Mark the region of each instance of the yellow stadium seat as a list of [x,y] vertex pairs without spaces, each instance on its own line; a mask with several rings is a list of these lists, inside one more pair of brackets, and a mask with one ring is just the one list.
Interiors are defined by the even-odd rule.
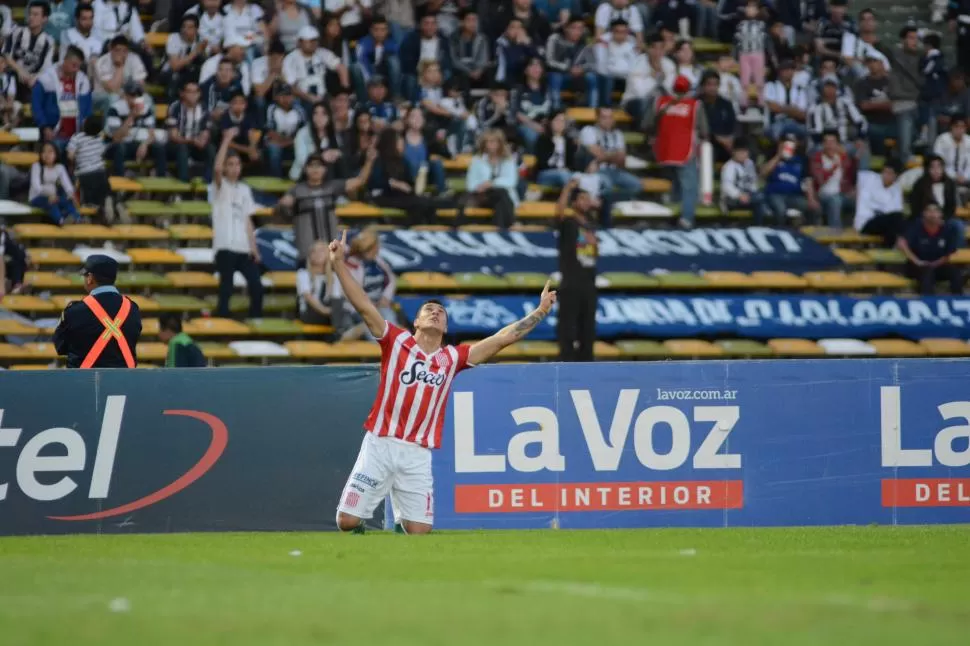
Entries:
[[30,354],[23,346],[6,343],[0,343],[0,360],[23,359],[29,358]]
[[746,274],[740,272],[728,271],[710,271],[703,274],[709,285],[714,289],[751,289],[757,286],[756,281]]
[[238,354],[231,348],[227,345],[215,342],[200,342],[198,345],[207,359],[223,361],[239,359]]
[[615,346],[606,342],[598,340],[594,342],[594,358],[598,360],[615,360],[620,359],[623,354],[621,350]]
[[168,348],[167,344],[159,342],[142,342],[137,345],[136,354],[140,363],[142,361],[165,361],[168,355]]
[[150,248],[128,248],[125,253],[131,258],[133,264],[154,264],[177,265],[182,265],[186,262],[182,256],[168,249]]
[[148,225],[124,224],[113,225],[111,229],[113,237],[120,240],[143,241],[167,240],[171,237],[168,232],[162,229]]
[[251,331],[249,327],[235,320],[219,318],[197,318],[186,322],[183,327],[184,331],[191,336],[245,336],[249,335]]
[[35,312],[40,313],[53,312],[57,310],[56,306],[52,303],[34,296],[24,295],[6,295],[0,302],[0,308],[20,313],[28,313]]
[[756,288],[767,289],[801,289],[807,287],[807,283],[806,279],[787,272],[775,271],[758,271],[750,273],[750,276]]
[[168,115],[168,104],[159,104],[155,106],[155,110],[156,120],[160,122],[165,120]]
[[467,170],[470,164],[472,158],[472,154],[460,154],[451,159],[442,159],[442,165],[446,171],[459,171],[463,172]]
[[454,278],[448,275],[437,272],[406,272],[399,277],[398,282],[398,289],[406,290],[427,290],[444,291],[457,289],[458,285]]
[[159,330],[159,320],[156,318],[145,318],[142,322],[142,338],[150,338],[157,337]]
[[807,283],[809,288],[821,291],[842,291],[854,289],[858,286],[858,282],[854,279],[852,275],[834,271],[824,271],[822,272],[809,272],[803,275]]
[[149,32],[145,34],[145,44],[153,48],[163,48],[166,46],[169,35],[168,33],[158,32]]
[[22,323],[14,319],[0,319],[0,336],[30,336],[37,335],[41,330],[33,326]]
[[672,183],[670,180],[658,178],[644,178],[642,181],[642,190],[644,193],[655,194],[662,194],[669,193],[672,189]]
[[[567,118],[578,124],[593,124],[596,120],[596,108],[575,107],[567,109]],[[615,122],[618,124],[627,124],[632,123],[632,119],[628,113],[618,109],[613,110]]]
[[192,224],[174,224],[169,227],[169,232],[172,238],[176,240],[203,240],[207,241],[212,239],[212,229],[206,225]]
[[111,176],[109,179],[109,183],[110,187],[113,192],[140,192],[142,188],[141,184],[134,180],[119,176]]
[[[448,231],[452,230],[452,227],[444,224],[419,224],[408,227],[410,230],[415,231],[436,231],[434,232]],[[480,225],[484,227],[489,225]]]
[[137,304],[141,312],[146,313],[152,313],[160,311],[160,304],[151,298],[143,295],[135,294],[128,294],[128,297]]
[[383,209],[374,205],[361,202],[350,202],[336,208],[336,214],[338,218],[346,218],[350,219],[357,218],[371,218],[391,216],[401,216],[405,215],[403,211]]
[[871,346],[875,347],[879,356],[898,357],[908,357],[923,356],[927,354],[926,348],[918,344],[908,340],[898,339],[871,339],[867,341]]
[[[475,223],[473,224],[465,224],[460,226],[458,230],[476,233],[497,232],[498,228],[493,224]],[[419,227],[411,227],[411,229],[416,229]],[[446,230],[451,228],[446,226]]]
[[69,303],[82,300],[86,295],[79,293],[75,294],[63,294],[50,296],[50,300],[55,306],[57,310],[63,310]]
[[897,274],[879,271],[865,271],[861,272],[856,272],[851,275],[856,282],[856,289],[904,289],[910,287],[912,281]]
[[9,367],[10,370],[21,371],[29,371],[50,370],[55,368],[50,365],[44,364],[14,364]]
[[263,276],[269,280],[270,280],[274,288],[283,289],[295,289],[296,285],[296,271],[274,271],[272,272],[268,272]]
[[951,257],[950,262],[954,264],[970,264],[970,249],[965,248],[963,249],[958,249]]
[[60,227],[60,232],[54,237],[59,238],[80,241],[117,239],[110,228],[103,225],[95,224],[69,224]]
[[32,152],[9,151],[11,152],[0,152],[0,162],[19,168],[29,168],[33,164],[39,160],[39,154]]
[[0,145],[5,146],[13,146],[19,144],[21,140],[19,136],[14,133],[4,130],[0,130]]
[[768,340],[767,344],[774,352],[777,356],[794,357],[821,357],[826,355],[826,351],[813,341],[805,339],[780,338]]
[[54,248],[38,248],[28,248],[27,252],[33,262],[38,265],[45,265],[66,266],[64,265],[76,266],[82,263],[81,258],[70,252],[64,249]]
[[556,204],[552,202],[524,202],[519,204],[516,210],[516,217],[526,219],[548,219],[556,217]]
[[319,335],[324,336],[334,334],[334,329],[331,325],[302,323],[303,334],[308,335]]
[[190,271],[167,272],[166,277],[172,284],[175,288],[202,289],[214,289],[218,287],[218,279],[212,274],[206,272]]
[[623,358],[630,359],[658,359],[667,357],[667,352],[663,345],[657,341],[645,339],[628,339],[616,341],[614,346],[619,350]]
[[861,245],[877,244],[883,240],[880,236],[861,234],[851,229],[834,229],[826,227],[810,226],[800,228],[801,232],[812,237],[822,244]]
[[544,232],[549,230],[548,226],[543,224],[527,223],[514,223],[509,230],[525,232]]
[[720,347],[704,340],[692,339],[671,339],[663,342],[663,346],[667,351],[668,355],[675,358],[699,358],[720,357],[724,355],[724,350]]
[[923,347],[930,356],[970,356],[970,344],[958,339],[938,338],[928,338],[919,341],[919,345]]
[[870,264],[871,260],[868,255],[860,251],[854,249],[838,248],[832,250],[846,265],[861,265]]
[[25,282],[37,289],[43,290],[62,287],[70,287],[72,283],[68,278],[51,272],[32,272],[26,272],[25,278]]
[[60,237],[60,227],[50,224],[21,223],[13,226],[12,229],[17,237],[22,240],[43,240],[56,238]]
[[501,350],[497,356],[499,360],[508,359],[553,359],[558,357],[559,351],[557,344],[551,341],[530,341],[526,340],[515,343]]
[[27,357],[31,359],[46,360],[57,360],[58,355],[53,343],[39,342],[33,342],[31,343],[25,343],[23,347],[27,352]]
[[[465,218],[472,218],[491,217],[493,213],[491,209],[482,207],[469,207],[465,209]],[[448,209],[438,209],[435,214],[440,218],[456,218],[458,214],[458,209],[454,208]]]
[[283,344],[287,349],[292,357],[299,360],[306,360],[327,359],[332,356],[332,347],[329,343],[318,341],[288,341]]
[[351,360],[375,360],[379,359],[381,355],[380,347],[376,342],[362,341],[345,341],[336,343],[330,345],[327,357],[320,358]]

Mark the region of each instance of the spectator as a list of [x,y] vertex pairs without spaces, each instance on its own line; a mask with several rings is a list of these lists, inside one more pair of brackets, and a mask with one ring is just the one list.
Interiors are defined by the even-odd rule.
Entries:
[[238,91],[231,96],[228,109],[222,117],[219,123],[219,129],[223,131],[232,130],[236,133],[230,143],[228,148],[242,156],[248,157],[248,162],[255,165],[261,156],[258,146],[262,134],[247,110],[247,103],[245,95]]
[[845,31],[842,39],[841,54],[847,74],[857,81],[865,77],[869,72],[866,61],[870,58],[874,58],[882,62],[886,70],[889,66],[889,61],[881,51],[877,48],[878,44],[877,22],[875,14],[872,10],[867,8],[859,12],[858,25],[858,32]]
[[16,27],[6,39],[0,52],[6,57],[9,65],[18,77],[19,101],[24,102],[29,101],[35,82],[44,69],[51,66],[56,45],[52,37],[44,31],[51,11],[48,2],[33,0],[28,4],[26,26]]
[[347,69],[333,53],[328,50],[320,48],[318,43],[319,33],[315,27],[307,26],[299,32],[299,45],[297,49],[289,53],[284,60],[283,71],[286,82],[292,86],[295,94],[304,104],[305,109],[309,109],[326,95],[328,90],[325,78],[325,70],[329,69],[337,72],[343,87],[349,86],[349,74]]
[[406,35],[401,43],[399,53],[402,78],[402,91],[405,97],[410,97],[414,95],[418,82],[418,66],[423,61],[436,61],[441,67],[442,75],[446,80],[450,75],[451,67],[449,53],[449,46],[444,37],[439,34],[437,16],[432,13],[427,13],[421,17],[419,29],[411,32]]
[[29,202],[32,207],[44,210],[56,224],[61,225],[67,218],[75,222],[80,220],[79,212],[73,200],[74,192],[73,182],[63,164],[58,163],[58,151],[52,142],[48,141],[42,144],[38,161],[31,165],[30,180]]
[[158,337],[161,342],[167,344],[167,353],[165,367],[170,368],[202,368],[207,366],[208,362],[203,352],[190,336],[183,331],[181,316],[173,313],[164,313],[159,318],[159,328]]
[[923,174],[912,187],[910,194],[910,221],[918,220],[928,204],[934,203],[940,206],[945,221],[952,227],[956,229],[957,246],[961,248],[965,246],[966,226],[964,222],[955,215],[958,204],[957,189],[955,181],[946,175],[943,159],[937,155],[928,155],[924,162],[924,170]]
[[67,30],[74,26],[75,14],[77,4],[77,0],[50,0],[49,5],[50,11],[45,29],[46,33],[52,37],[54,44],[59,44]]
[[0,122],[15,127],[19,125],[22,108],[22,103],[17,99],[18,94],[17,74],[9,68],[6,57],[0,56]]
[[[343,34],[339,19],[333,16],[326,16],[324,23],[324,30],[320,40],[321,48],[334,54],[345,68],[352,69],[353,62],[348,41]],[[343,85],[338,70],[331,70],[327,69],[325,75],[326,87],[333,88]],[[401,42],[395,39],[395,43]]]
[[373,126],[378,131],[389,125],[395,124],[400,118],[400,113],[397,106],[388,98],[388,88],[382,76],[374,76],[367,82],[367,100],[360,107],[362,111],[371,115]]
[[900,165],[896,160],[889,160],[880,173],[869,171],[858,172],[856,209],[853,227],[860,233],[881,236],[885,247],[893,247],[902,228],[904,218],[903,213],[903,192],[899,181]]
[[518,203],[518,168],[503,132],[493,129],[484,132],[479,139],[476,152],[469,165],[466,176],[466,187],[467,193],[462,201],[459,217],[459,224],[464,218],[464,211],[469,206],[492,208],[495,225],[506,231],[514,222],[516,207]]
[[406,114],[404,120],[404,157],[408,164],[412,175],[416,178],[422,173],[422,168],[426,169],[424,173],[436,188],[438,194],[445,194],[447,190],[444,168],[441,158],[447,158],[451,156],[443,141],[432,134],[426,132],[426,121],[422,110],[418,107],[413,107]]
[[920,137],[930,142],[936,141],[937,131],[937,115],[940,105],[946,93],[948,75],[943,54],[941,50],[942,45],[939,34],[927,34],[923,40],[927,48],[920,63],[920,67],[923,74],[923,82],[920,99],[920,123],[924,124],[925,137]]
[[718,73],[710,70],[704,73],[701,81],[699,97],[704,113],[714,150],[715,161],[724,162],[731,158],[732,154],[737,127],[737,122],[734,105],[719,94],[720,82]]
[[824,133],[831,130],[837,131],[840,141],[849,141],[850,134],[849,125],[853,125],[853,134],[856,140],[855,146],[850,148],[850,152],[859,153],[864,152],[868,125],[864,117],[851,100],[843,96],[839,96],[839,81],[833,77],[829,77],[824,80],[820,101],[809,109],[807,117],[807,129],[816,144],[820,144]]
[[597,6],[594,15],[594,21],[595,31],[594,36],[596,40],[602,40],[607,34],[612,32],[612,27],[615,22],[620,21],[626,23],[634,39],[642,45],[644,33],[643,17],[640,11],[627,0],[606,0]]
[[19,294],[23,288],[23,284],[28,262],[27,254],[23,246],[16,241],[12,234],[4,225],[0,223],[0,302],[8,294]]
[[236,73],[233,63],[228,59],[222,59],[219,63],[215,76],[202,83],[200,89],[203,107],[210,116],[214,125],[218,125],[227,111],[231,99],[234,95],[241,94],[245,100],[246,95],[240,78]]
[[518,123],[518,131],[527,153],[534,153],[537,140],[544,131],[546,122],[552,108],[552,102],[545,84],[543,64],[541,58],[533,58],[526,67],[524,83],[513,92],[512,101],[512,110]]
[[478,14],[473,6],[464,10],[461,19],[460,28],[449,37],[449,57],[452,62],[454,74],[463,89],[485,87],[487,80],[487,73],[489,65],[489,49],[486,37],[479,32],[479,23]]
[[776,155],[764,164],[760,172],[761,178],[765,180],[764,194],[768,208],[773,215],[777,226],[783,226],[790,210],[801,214],[807,210],[809,201],[806,194],[815,199],[811,186],[808,162],[800,150],[796,138],[789,134],[783,141],[779,142]]
[[294,0],[280,0],[276,13],[268,29],[279,38],[287,52],[291,52],[297,49],[300,31],[312,26],[312,20],[307,11]]
[[108,153],[113,160],[114,175],[123,176],[125,172],[125,160],[143,162],[151,151],[155,162],[156,171],[163,173],[166,166],[164,150],[155,138],[156,117],[153,100],[145,92],[139,83],[132,81],[124,86],[123,97],[114,102],[108,112],[105,124],[105,133],[111,142]]
[[350,101],[349,92],[345,89],[341,88],[331,95],[329,103],[334,134],[336,145],[342,149],[349,150],[353,145],[354,140],[352,136],[353,122],[353,112],[350,107]]
[[400,134],[395,129],[385,128],[380,134],[377,145],[378,160],[371,177],[369,186],[373,193],[372,201],[380,207],[400,209],[406,212],[409,224],[431,224],[435,220],[437,205],[435,201],[418,193],[415,184],[415,176],[404,157],[404,142]]
[[251,66],[253,89],[251,98],[254,110],[259,115],[264,115],[268,107],[274,100],[274,88],[284,83],[283,64],[286,53],[282,43],[277,39],[273,39],[270,43],[267,55],[254,60]]
[[626,163],[626,146],[623,133],[615,127],[614,111],[610,108],[602,107],[597,109],[597,121],[595,125],[587,125],[580,131],[579,140],[581,155],[580,165],[584,167],[592,160],[598,162],[598,173],[602,180],[602,187],[604,196],[603,219],[600,224],[604,229],[609,227],[613,201],[629,200],[639,194],[642,188],[641,179],[624,170]]
[[821,148],[813,154],[810,160],[810,170],[812,178],[815,199],[808,205],[812,211],[820,211],[824,215],[827,226],[838,229],[842,227],[842,213],[848,210],[854,198],[857,167],[855,161],[842,146],[839,132],[835,130],[826,130],[821,136]]
[[[702,68],[696,64],[694,50],[691,41],[683,39],[675,43],[675,48],[673,54],[673,58],[675,63],[677,76],[673,78],[667,78],[667,81],[672,84],[675,79],[682,76],[688,79],[691,89],[696,88],[703,72]],[[672,92],[672,85],[667,89]]]
[[[347,267],[355,281],[363,287],[364,291],[385,320],[395,323],[397,316],[393,307],[396,290],[396,278],[391,268],[380,256],[380,238],[377,229],[372,226],[364,229],[350,241],[350,249],[346,259]],[[366,328],[359,314],[344,301],[343,307],[334,310],[334,325],[342,341],[365,337],[375,340]],[[334,285],[335,296],[339,298],[342,294],[339,282]]]
[[92,114],[92,96],[90,79],[80,70],[83,65],[83,53],[75,48],[70,48],[66,53],[62,62],[47,68],[39,75],[34,86],[32,100],[32,110],[35,123],[41,130],[43,140],[55,142],[61,150],[73,135],[80,130],[83,121]]
[[198,28],[198,17],[193,14],[186,14],[183,18],[178,32],[169,34],[165,47],[166,58],[161,70],[162,78],[169,87],[169,97],[188,80],[198,81],[203,64],[206,42],[199,37]]
[[945,130],[949,128],[949,122],[952,116],[959,114],[965,115],[970,114],[970,88],[967,87],[966,76],[962,70],[950,70],[948,78],[948,87],[939,107],[937,120],[939,129]]
[[118,35],[111,40],[109,51],[98,59],[96,66],[96,83],[93,99],[95,112],[99,112],[109,109],[111,105],[121,99],[122,88],[129,83],[142,84],[148,76],[145,66],[138,56],[131,53],[127,37]]
[[889,96],[893,103],[893,112],[896,118],[897,130],[897,149],[901,163],[905,164],[910,158],[914,136],[919,114],[918,100],[922,91],[923,78],[920,67],[922,52],[920,48],[917,28],[908,25],[900,31],[901,43],[892,50],[886,50],[890,53]]
[[222,50],[205,61],[200,71],[199,82],[204,84],[216,74],[223,61],[229,61],[233,67],[233,76],[244,94],[248,97],[252,91],[251,71],[250,66],[246,59],[246,41],[238,36],[232,35],[223,42]]
[[780,69],[782,62],[795,59],[796,55],[795,49],[789,37],[786,32],[786,25],[780,20],[775,19],[769,23],[769,35],[767,43],[767,61],[776,75]]
[[964,276],[962,268],[950,262],[958,247],[956,229],[943,220],[941,207],[932,201],[924,207],[920,220],[911,222],[904,234],[898,238],[897,245],[907,258],[906,274],[917,281],[921,295],[934,295],[937,280],[949,281],[951,294],[962,295],[964,287]]
[[967,135],[967,117],[963,115],[956,115],[950,119],[949,132],[941,133],[933,145],[933,153],[943,159],[947,175],[955,181],[958,189],[958,196],[962,198],[966,197],[960,194],[970,190],[970,139]]
[[475,139],[469,134],[476,132],[478,128],[477,118],[471,114],[466,105],[464,95],[459,81],[453,77],[445,85],[444,91],[445,95],[440,104],[450,114],[452,119],[464,124],[461,130],[462,138],[455,141],[448,139],[448,147],[458,152],[462,152],[473,146],[469,141]]
[[333,279],[329,253],[329,243],[319,239],[311,245],[305,265],[296,272],[296,287],[298,302],[298,317],[304,323],[313,325],[330,324],[334,304],[332,294],[333,288],[337,283]]
[[896,131],[895,119],[893,113],[893,104],[889,97],[889,83],[885,65],[880,58],[870,57],[865,60],[869,73],[857,83],[854,92],[860,111],[867,122],[868,140],[873,152],[882,154],[886,151],[885,142],[886,138],[895,137]]
[[337,199],[346,195],[355,193],[368,182],[376,155],[373,148],[367,154],[367,159],[359,175],[349,180],[326,180],[327,168],[320,153],[313,153],[307,158],[304,170],[304,178],[287,192],[281,199],[277,208],[284,217],[292,220],[296,247],[301,262],[308,257],[312,244],[317,241],[329,241],[337,238],[338,234],[335,208]]
[[801,139],[806,135],[805,123],[807,106],[805,87],[796,86],[793,82],[795,70],[794,61],[786,60],[781,63],[777,72],[777,79],[767,84],[764,91],[764,102],[767,109],[765,113],[766,120],[765,125],[766,133],[774,140],[778,140],[791,133]]
[[67,145],[66,151],[68,158],[73,164],[73,170],[79,187],[81,204],[94,207],[98,209],[103,221],[107,221],[108,202],[111,192],[109,180],[105,166],[106,148],[101,134],[103,129],[103,119],[97,115],[93,115],[84,121],[81,131],[73,135]]
[[[366,36],[368,24],[372,24],[373,12],[373,0],[323,0],[324,8],[328,14],[339,17],[342,31],[349,40],[358,41]],[[315,17],[319,19],[319,7],[322,0],[312,0],[311,6],[314,10]],[[375,20],[383,20],[383,16],[377,16]]]
[[599,104],[598,76],[591,68],[593,50],[587,47],[583,40],[585,24],[580,16],[574,16],[568,21],[561,33],[553,33],[547,41],[545,51],[549,90],[555,108],[562,107],[561,93],[564,88],[585,92],[585,105],[596,108]]
[[376,75],[382,76],[389,81],[389,88],[392,96],[399,96],[401,89],[401,68],[398,56],[398,44],[390,37],[389,26],[385,18],[378,15],[370,25],[370,33],[362,38],[358,43],[356,53],[359,79],[355,88],[361,98],[366,95],[364,83]]
[[299,181],[303,175],[304,167],[307,159],[314,154],[320,154],[325,164],[333,169],[330,174],[341,177],[346,176],[344,169],[345,160],[342,152],[336,144],[328,105],[323,102],[315,104],[311,112],[310,122],[298,131],[294,143],[294,162],[290,169],[289,178],[293,181]]
[[120,36],[124,36],[133,49],[138,49],[145,39],[145,33],[137,9],[126,0],[95,0],[92,4],[94,11],[94,29],[97,36],[102,42],[111,42]]
[[694,7],[694,3],[689,0],[667,0],[667,2],[656,4],[651,19],[655,23],[662,29],[664,29],[674,34],[679,34],[681,31],[681,23],[686,20],[689,23],[693,20],[695,11]]
[[617,80],[624,81],[631,73],[639,54],[639,46],[635,39],[630,34],[629,26],[624,20],[616,20],[611,26],[610,33],[602,37],[595,47],[597,70],[599,77],[599,90],[600,100],[603,106],[613,106],[612,93]]
[[511,18],[516,18],[521,21],[525,33],[537,49],[542,47],[547,41],[551,34],[551,26],[542,13],[538,12],[533,6],[533,0],[512,0],[511,5]]
[[269,107],[266,117],[266,134],[265,149],[269,174],[275,177],[283,177],[282,161],[287,160],[292,161],[295,157],[294,145],[297,132],[307,124],[306,114],[302,107],[294,102],[294,96],[289,86],[282,84],[277,91],[274,104]]
[[842,52],[842,42],[845,34],[857,32],[856,28],[852,21],[846,18],[847,6],[847,0],[828,0],[828,15],[820,15],[818,22],[815,39],[815,51],[817,55],[840,57]]
[[377,14],[384,16],[389,22],[391,30],[391,37],[399,44],[403,42],[404,36],[415,28],[415,0],[378,0],[375,4]]
[[731,157],[722,167],[720,176],[721,184],[720,190],[722,203],[721,207],[724,212],[736,209],[751,209],[756,224],[760,225],[764,222],[765,204],[765,198],[763,192],[759,190],[759,175],[754,162],[750,157],[750,152],[747,145],[739,145],[731,149]]
[[[723,55],[719,57],[717,64],[717,71],[720,78],[718,90],[718,94],[730,103],[736,113],[741,109],[742,105],[746,106],[751,97],[746,89],[742,87],[740,79],[735,75],[733,71],[736,67],[735,59],[729,55]],[[703,74],[700,82],[703,83]],[[761,96],[760,91],[758,96]]]
[[563,189],[569,181],[577,164],[578,147],[576,143],[567,133],[567,122],[565,113],[560,110],[551,115],[543,135],[537,141],[536,152],[535,180],[540,185]]
[[176,163],[176,171],[178,179],[188,183],[190,175],[189,171],[190,161],[196,161],[203,165],[204,177],[207,183],[211,183],[211,177],[214,155],[210,132],[211,127],[209,114],[200,102],[201,94],[198,83],[189,79],[183,84],[180,94],[180,99],[169,106],[166,119],[166,126],[168,130],[168,139],[166,145],[166,161],[169,155],[174,156]]
[[496,82],[490,89],[488,95],[480,100],[476,106],[476,119],[479,127],[482,131],[490,129],[501,129],[505,135],[507,140],[518,137],[517,125],[509,98],[509,89],[506,84]]
[[262,316],[263,289],[259,269],[260,255],[251,218],[257,207],[249,186],[241,180],[242,172],[242,160],[238,153],[231,150],[232,141],[239,135],[235,128],[227,128],[222,133],[222,138],[213,166],[213,181],[208,188],[208,200],[212,208],[213,248],[219,280],[217,316],[230,317],[230,300],[233,290],[234,273],[239,270],[246,281],[249,294],[249,318],[258,318]]
[[224,16],[220,9],[221,0],[200,0],[199,4],[190,11],[199,17],[199,36],[206,44],[205,53],[211,57],[222,53],[225,30],[223,24]]
[[[577,180],[572,180],[563,190],[556,206],[556,217],[558,226],[559,268],[561,279],[558,291],[560,296],[557,326],[560,361],[592,361],[594,357],[595,332],[597,304],[596,267],[599,252],[594,215],[595,207],[589,193],[581,189]],[[569,203],[572,193],[574,197]]]
[[370,114],[366,112],[355,112],[351,134],[352,143],[350,147],[350,166],[352,174],[357,174],[366,162],[367,151],[374,147],[377,142]]
[[0,5],[0,42],[4,41],[14,29],[15,25],[10,7],[6,5]]
[[77,47],[83,54],[85,64],[84,70],[94,79],[94,71],[97,60],[103,51],[105,43],[99,38],[94,30],[94,9],[89,3],[78,3],[74,11],[74,25],[62,31],[59,50],[59,55],[62,61],[70,46]]
[[521,82],[525,66],[529,60],[539,54],[524,28],[521,20],[514,17],[509,22],[503,34],[496,42],[496,59],[497,65],[494,80],[501,83],[515,84]]
[[734,42],[736,55],[740,66],[740,83],[743,90],[740,97],[740,107],[747,107],[748,99],[754,88],[756,96],[761,96],[765,82],[765,69],[766,65],[765,52],[767,44],[767,28],[765,22],[759,18],[760,4],[759,0],[747,0],[743,10],[745,18],[739,22],[735,32]]
[[221,37],[223,41],[231,39],[235,37],[242,40],[246,43],[246,57],[247,63],[251,64],[262,50],[265,39],[265,33],[266,29],[264,12],[258,2],[251,2],[247,0],[232,0],[224,6],[222,23],[223,31]]
[[829,80],[836,80],[837,98],[847,98],[850,102],[854,100],[851,89],[843,86],[839,79],[839,60],[831,57],[827,57],[820,60],[817,75],[812,69],[807,70],[805,78],[807,82],[808,89],[807,105],[812,106],[820,102],[825,82]]
[[630,114],[636,124],[640,123],[650,107],[669,84],[667,78],[676,77],[676,67],[672,60],[664,55],[663,40],[659,35],[654,34],[647,38],[646,54],[639,54],[634,61],[626,82],[626,86],[622,99],[623,108]]
[[456,126],[462,126],[460,121],[453,122],[451,112],[440,103],[444,100],[443,79],[440,66],[435,61],[422,61],[418,68],[419,82],[415,93],[411,98],[411,103],[418,105],[424,110],[430,127],[435,130],[452,131]]
[[550,26],[554,33],[565,28],[573,17],[584,15],[579,0],[534,0],[532,4],[536,11],[543,16]]

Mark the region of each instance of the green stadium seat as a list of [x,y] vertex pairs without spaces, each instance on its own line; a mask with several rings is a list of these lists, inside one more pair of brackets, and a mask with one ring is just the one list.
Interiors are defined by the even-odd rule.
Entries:
[[212,241],[212,229],[208,226],[196,224],[179,224],[171,225],[168,230],[171,236],[174,240],[185,241],[190,241],[194,240],[203,241]]
[[211,216],[211,206],[208,201],[200,200],[184,200],[169,206],[170,211],[179,216],[197,218],[206,218]]
[[185,289],[218,289],[218,279],[212,273],[197,271],[177,271],[167,273],[166,278],[173,287]]
[[510,289],[509,281],[505,278],[483,273],[468,272],[464,273],[453,274],[452,277],[460,290],[467,291],[506,291]]
[[[263,312],[272,314],[277,313],[281,314],[295,312],[297,303],[296,298],[295,294],[264,294],[263,301]],[[231,313],[238,314],[248,312],[250,301],[248,295],[238,294],[233,294],[230,298],[229,308]],[[218,303],[218,296],[214,294],[205,297],[204,302],[206,308],[215,311]]]
[[723,352],[726,356],[733,357],[747,357],[756,358],[771,357],[775,355],[774,351],[771,347],[757,341],[744,339],[734,339],[730,340],[721,340],[714,342]]
[[[153,241],[168,240],[170,237],[168,232],[162,229],[147,225],[122,224],[118,224],[111,227],[111,239],[142,242]],[[125,252],[130,256],[130,249]]]
[[273,194],[282,194],[289,190],[295,184],[291,181],[275,177],[247,177],[244,181],[255,191]]
[[198,313],[210,309],[209,304],[201,299],[192,296],[177,294],[159,294],[153,296],[157,304],[159,311]]
[[722,357],[726,354],[722,348],[707,341],[696,339],[673,339],[662,342],[669,357],[690,359],[693,358],[707,358]]
[[171,282],[164,276],[152,272],[144,271],[123,271],[118,274],[116,285],[120,288],[131,289],[172,287]]
[[192,186],[187,183],[171,177],[156,177],[147,176],[143,177],[139,177],[138,181],[141,185],[142,191],[150,193],[175,195],[176,194],[186,194],[192,192]]
[[697,274],[686,272],[671,272],[663,274],[657,274],[658,287],[667,290],[690,290],[707,288],[709,284],[703,276]]
[[510,288],[516,290],[541,292],[545,285],[546,281],[552,277],[542,273],[532,272],[510,272],[505,274],[506,279]]
[[253,318],[246,321],[250,328],[252,334],[263,336],[283,336],[292,337],[299,336],[303,334],[302,324],[292,320],[280,318]]
[[605,289],[626,290],[644,290],[656,287],[659,285],[658,279],[638,272],[605,272],[599,276],[608,283]]
[[668,353],[661,343],[657,341],[644,339],[629,339],[616,341],[613,345],[620,351],[622,358],[637,359],[656,359],[666,357]]
[[130,200],[124,203],[130,217],[135,218],[171,216],[174,210],[172,205],[167,205],[161,201],[147,200]]

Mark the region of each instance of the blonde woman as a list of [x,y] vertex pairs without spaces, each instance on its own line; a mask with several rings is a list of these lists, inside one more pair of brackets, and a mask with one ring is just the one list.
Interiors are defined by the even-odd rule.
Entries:
[[513,224],[517,203],[518,167],[509,147],[504,134],[500,129],[486,130],[479,138],[475,156],[471,160],[466,177],[466,185],[467,195],[463,198],[460,220],[464,218],[464,208],[468,206],[492,208],[495,225],[502,229],[507,229]]
[[[378,230],[374,227],[367,227],[354,237],[350,244],[349,252],[345,257],[345,263],[353,279],[363,287],[365,293],[384,319],[393,322],[398,319],[393,307],[396,291],[396,277],[389,265],[380,256],[380,239]],[[341,312],[334,312],[334,325],[343,340],[366,338],[374,339],[367,330],[360,315],[346,301]],[[335,286],[334,297],[343,296],[338,282]]]
[[299,317],[302,322],[310,324],[322,324],[329,323],[331,319],[333,301],[332,292],[333,281],[328,243],[321,241],[316,241],[311,247],[305,267],[298,270],[296,277],[296,288],[298,299]]

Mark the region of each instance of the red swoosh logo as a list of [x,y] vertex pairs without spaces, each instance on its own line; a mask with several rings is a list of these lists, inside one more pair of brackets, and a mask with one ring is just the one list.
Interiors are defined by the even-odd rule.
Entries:
[[208,413],[190,410],[165,410],[162,414],[189,417],[206,423],[212,431],[212,441],[202,458],[190,469],[175,481],[151,494],[127,504],[94,513],[69,516],[49,516],[49,519],[67,521],[84,521],[101,519],[127,513],[152,505],[173,495],[186,488],[204,475],[220,458],[228,442],[228,431],[226,425],[218,418]]

